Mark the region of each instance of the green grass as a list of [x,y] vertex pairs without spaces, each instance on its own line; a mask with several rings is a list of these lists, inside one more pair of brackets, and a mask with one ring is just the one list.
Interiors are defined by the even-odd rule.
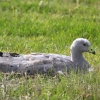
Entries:
[[0,3],[0,50],[6,52],[6,51],[10,52],[25,53],[23,54],[34,52],[57,53],[61,54],[70,55],[70,46],[73,40],[79,37],[83,37],[88,39],[92,42],[91,43],[96,51],[96,55],[95,56],[91,54],[84,54],[84,55],[88,61],[95,69],[95,71],[91,73],[83,74],[76,74],[72,73],[66,77],[62,76],[57,76],[54,78],[47,76],[37,75],[33,77],[35,78],[29,77],[28,79],[22,75],[21,79],[14,75],[6,75],[1,72],[0,75],[0,100],[99,100],[100,98],[100,65],[99,67],[100,55],[99,51],[100,47],[100,15],[100,1],[98,0],[42,0],[44,1],[36,0],[1,0]]

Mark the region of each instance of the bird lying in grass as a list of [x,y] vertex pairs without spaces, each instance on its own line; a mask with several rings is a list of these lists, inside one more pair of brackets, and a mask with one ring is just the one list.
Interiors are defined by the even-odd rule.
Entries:
[[71,70],[73,70],[77,72],[78,71],[82,71],[86,72],[90,70],[88,69],[91,68],[90,64],[87,62],[83,56],[83,52],[88,52],[94,54],[95,54],[95,52],[92,48],[91,50],[91,45],[89,40],[82,38],[79,38],[75,39],[72,43],[71,48],[70,46],[71,55],[69,56],[59,54],[55,54],[39,53],[35,53],[29,54],[23,55],[25,54],[9,53],[4,53],[0,52],[0,69],[2,72],[9,73],[7,72],[11,73],[12,71],[16,73],[19,72],[24,74],[25,73],[29,75],[33,75],[38,73],[39,74],[48,74],[48,73],[52,75],[53,75],[57,73],[70,73]]

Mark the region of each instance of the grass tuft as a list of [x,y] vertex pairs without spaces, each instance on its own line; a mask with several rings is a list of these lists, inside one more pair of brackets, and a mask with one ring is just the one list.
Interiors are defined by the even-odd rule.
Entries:
[[15,75],[11,74],[5,75],[4,73],[0,72],[0,100],[99,100],[100,98],[100,65],[99,63],[100,59],[99,55],[100,55],[99,51],[100,45],[100,34],[99,36],[100,30],[100,5],[99,7],[100,1],[98,0],[34,0],[1,0],[0,3],[0,51],[7,52],[5,51],[11,52],[24,53],[24,54],[32,52],[58,53],[61,54],[70,55],[70,46],[73,40],[77,38],[82,37],[89,39],[91,43],[96,51],[96,55],[95,56],[90,54],[84,54],[84,55],[89,62],[95,69],[95,71],[90,73],[84,74],[76,74],[72,72],[71,74],[65,77],[57,75],[59,76],[54,77],[38,75],[34,76],[34,78],[29,76],[27,80],[27,78],[23,76],[19,77]]

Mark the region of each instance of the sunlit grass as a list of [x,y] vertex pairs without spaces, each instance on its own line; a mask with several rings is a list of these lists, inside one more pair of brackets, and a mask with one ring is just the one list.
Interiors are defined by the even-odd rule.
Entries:
[[98,0],[42,0],[6,0],[1,0],[0,3],[0,51],[7,52],[5,51],[11,52],[15,52],[23,54],[34,52],[55,53],[70,55],[70,46],[73,40],[79,37],[84,37],[90,40],[92,45],[96,51],[96,55],[88,54],[85,53],[84,55],[89,62],[95,69],[95,71],[90,73],[84,74],[76,74],[72,72],[70,75],[66,76],[67,77],[56,75],[58,76],[54,77],[38,75],[30,77],[28,75],[28,78],[24,76],[19,77],[15,75],[11,74],[9,74],[5,75],[5,74],[1,72],[0,75],[0,100],[99,100],[100,98],[100,65],[99,63],[100,59],[99,55],[100,55],[99,51],[100,47],[100,34],[99,36],[100,30],[100,6],[99,8],[100,1]]

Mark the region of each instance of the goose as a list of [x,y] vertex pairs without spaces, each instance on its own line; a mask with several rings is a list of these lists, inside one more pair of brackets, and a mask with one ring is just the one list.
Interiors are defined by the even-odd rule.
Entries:
[[55,75],[57,73],[70,73],[71,70],[73,70],[77,72],[79,69],[79,71],[83,71],[88,72],[91,67],[91,65],[85,59],[83,55],[84,52],[88,52],[94,54],[95,54],[95,52],[92,48],[91,50],[91,45],[90,41],[84,38],[78,38],[73,41],[71,46],[70,47],[70,56],[63,55],[59,54],[47,53],[39,53],[23,54],[11,53],[5,52],[7,53],[0,52],[0,70],[5,73],[12,72],[12,71],[16,73],[17,72],[23,73],[27,73],[28,75],[41,74],[48,74]]

